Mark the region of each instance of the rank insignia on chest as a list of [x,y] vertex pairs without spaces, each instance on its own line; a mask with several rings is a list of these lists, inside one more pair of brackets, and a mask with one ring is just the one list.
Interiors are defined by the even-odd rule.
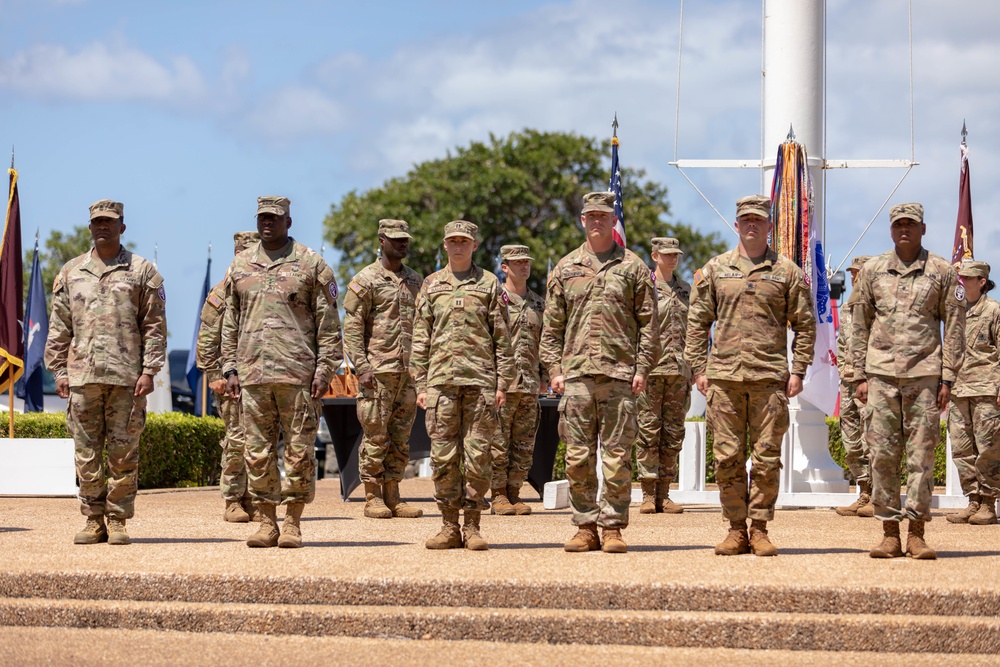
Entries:
[[464,298],[462,297],[454,297],[453,302],[453,307],[458,308],[460,308],[464,306]]

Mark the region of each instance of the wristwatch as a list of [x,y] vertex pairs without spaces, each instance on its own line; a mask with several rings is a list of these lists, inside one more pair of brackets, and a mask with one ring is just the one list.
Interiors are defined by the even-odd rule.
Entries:
[[223,378],[227,380],[232,376],[234,376],[238,375],[237,370],[233,369],[223,373]]
[[953,380],[941,380],[941,384],[948,386],[950,389],[953,385]]

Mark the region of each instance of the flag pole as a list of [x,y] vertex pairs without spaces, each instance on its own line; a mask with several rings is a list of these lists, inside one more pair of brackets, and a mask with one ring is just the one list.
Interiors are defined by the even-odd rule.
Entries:
[[[9,439],[14,439],[14,382],[10,381],[8,389],[9,393],[8,400]],[[10,169],[12,174],[14,173],[15,162],[14,161],[14,147],[12,144],[11,161],[11,165]],[[7,225],[10,221],[9,219],[10,209],[8,205],[8,216]],[[9,198],[12,198],[13,193],[12,190],[9,194]],[[11,185],[11,191],[13,188],[13,182]]]

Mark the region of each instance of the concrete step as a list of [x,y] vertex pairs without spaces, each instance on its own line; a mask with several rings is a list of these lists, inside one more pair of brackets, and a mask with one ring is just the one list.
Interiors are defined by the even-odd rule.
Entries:
[[0,598],[0,625],[28,627],[107,628],[195,632],[414,639],[454,639],[501,642],[555,644],[616,644],[637,646],[714,647],[740,649],[981,654],[994,652],[1000,644],[1000,618],[946,616],[634,611],[626,610],[498,609],[463,607],[334,605],[234,604],[195,602],[145,602],[122,600],[60,600],[40,598]]
[[731,612],[799,614],[876,614],[880,615],[1000,617],[1000,591],[972,588],[960,590],[845,586],[796,586],[772,584],[712,585],[694,583],[582,582],[437,580],[414,578],[349,578],[306,576],[278,576],[260,577],[224,574],[117,573],[103,572],[0,572],[0,597],[153,602],[162,601],[222,603],[351,606],[467,607],[485,609],[518,609]]

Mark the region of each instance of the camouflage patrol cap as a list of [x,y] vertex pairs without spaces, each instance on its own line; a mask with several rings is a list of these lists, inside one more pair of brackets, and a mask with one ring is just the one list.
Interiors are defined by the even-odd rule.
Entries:
[[680,247],[679,242],[676,238],[664,237],[659,237],[651,239],[651,247],[653,252],[657,252],[661,254],[684,254]]
[[461,236],[476,240],[478,235],[478,226],[471,222],[463,220],[455,220],[446,224],[444,228],[444,239],[452,237]]
[[500,252],[502,261],[527,260],[534,260],[530,255],[530,250],[527,246],[521,245],[505,245],[501,247]]
[[290,201],[287,197],[273,196],[263,196],[258,198],[258,202],[257,215],[266,214],[272,214],[280,216],[284,216],[289,215]]
[[906,203],[893,206],[890,210],[890,224],[899,219],[911,219],[919,223],[923,223],[924,210],[922,204],[918,203]]
[[238,254],[247,248],[252,244],[260,240],[258,232],[254,231],[242,231],[234,234],[234,252]]
[[870,256],[858,256],[853,258],[851,263],[847,270],[851,271],[860,271],[866,262],[873,258]]
[[603,191],[601,192],[592,192],[584,195],[583,202],[582,213],[586,213],[592,211],[596,211],[610,213],[614,213],[615,194],[611,192]]
[[762,195],[750,195],[738,199],[736,203],[737,207],[737,219],[746,215],[752,215],[769,219],[771,214],[771,201],[769,197]]
[[94,203],[89,207],[90,215],[90,220],[103,217],[118,219],[123,218],[123,204],[109,199],[103,199]]
[[401,220],[387,219],[383,219],[379,221],[378,235],[394,239],[411,239],[412,237],[408,232],[408,222]]
[[990,266],[988,263],[974,260],[963,260],[957,274],[963,277],[989,278],[990,272]]

